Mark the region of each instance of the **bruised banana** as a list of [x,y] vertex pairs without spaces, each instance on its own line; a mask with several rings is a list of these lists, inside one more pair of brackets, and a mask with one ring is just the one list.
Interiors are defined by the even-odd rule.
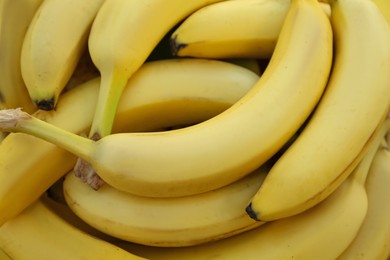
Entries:
[[[236,65],[218,61],[194,59],[157,61],[144,64],[129,81],[122,97],[116,116],[116,120],[114,128],[115,132],[128,131],[151,131],[159,129],[196,123],[210,118],[225,110],[247,93],[257,81],[259,77],[251,71]],[[20,133],[11,133],[7,137],[0,146],[0,225],[17,214],[36,199],[56,181],[72,169],[76,160],[75,156],[56,146],[35,137]],[[63,94],[54,111],[39,111],[33,115],[63,129],[78,134],[88,131],[91,124],[96,103],[99,87],[99,79],[97,78],[74,88]]]
[[291,259],[308,260],[316,259],[323,260],[336,259],[348,246],[355,237],[366,216],[367,208],[367,197],[364,185],[368,171],[376,151],[385,133],[389,127],[390,121],[378,126],[378,130],[364,158],[354,170],[353,174],[333,193],[323,201],[310,209],[294,216],[266,223],[254,229],[232,237],[192,247],[178,248],[163,248],[139,246],[121,242],[115,243],[119,246],[146,258],[159,260],[192,259],[219,259],[223,260],[250,259],[285,260]]
[[[270,58],[273,52],[282,26],[290,5],[291,0],[249,0],[245,1],[226,1],[220,2],[201,8],[184,20],[172,34],[170,41],[173,54],[180,56],[187,56],[209,58],[227,58],[238,57],[259,58],[266,59]],[[330,15],[330,9],[328,4],[319,3],[328,16]]]
[[71,259],[88,259],[92,260],[99,259],[129,259],[140,260],[145,258],[134,255],[112,244],[89,235],[77,229],[62,219],[48,208],[45,204],[38,200],[23,211],[23,212],[0,227],[0,248],[12,259],[39,259],[43,260],[58,259],[68,260]]
[[89,50],[93,61],[100,72],[101,76],[101,80],[98,101],[89,137],[93,139],[97,139],[110,134],[120,97],[128,79],[139,69],[165,34],[170,30],[178,23],[194,11],[202,7],[222,0],[194,0],[190,1],[172,0],[156,0],[151,2],[147,1],[129,0],[112,0],[104,2],[97,15],[93,23],[89,37]]
[[389,108],[390,94],[390,27],[374,4],[369,0],[339,0],[331,2],[332,12],[331,20],[335,36],[335,59],[333,69],[325,93],[304,130],[273,167],[258,192],[251,201],[246,210],[253,218],[264,221],[274,220],[299,213],[313,206],[325,198],[345,180],[364,153],[363,149],[378,124],[385,116]]
[[21,57],[21,69],[23,78],[29,93],[30,97],[34,102],[38,109],[47,110],[51,110],[55,108],[60,94],[63,90],[73,72],[82,53],[87,46],[90,29],[95,16],[104,0],[70,0],[66,1],[60,0],[45,0],[39,8],[29,26],[23,42]]
[[254,228],[262,224],[250,218],[243,209],[250,198],[257,190],[265,176],[268,168],[267,164],[245,177],[227,186],[211,191],[195,195],[172,198],[154,198],[142,197],[123,192],[106,185],[95,191],[86,185],[71,172],[66,177],[63,185],[64,195],[68,206],[84,221],[98,230],[109,235],[123,240],[140,244],[163,247],[184,246],[195,245],[225,238]]
[[390,205],[388,200],[390,197],[390,157],[389,146],[385,147],[381,147],[376,154],[372,164],[370,170],[366,183],[366,188],[368,199],[368,211],[362,226],[354,240],[338,259],[341,260],[353,260],[362,259],[370,260],[374,259],[379,260],[387,260],[390,256]]
[[9,108],[23,107],[25,111],[30,113],[34,112],[36,108],[31,100],[27,89],[23,80],[20,67],[21,65],[20,61],[23,42],[28,27],[35,13],[41,4],[43,0],[2,0],[0,4],[1,5],[0,22],[0,69],[1,73],[0,82],[0,98],[6,105]]
[[2,120],[0,129],[13,132],[20,131],[42,138],[67,150],[88,162],[105,182],[120,190],[146,197],[171,197],[195,194],[215,189],[231,183],[245,176],[267,161],[289,140],[305,121],[319,101],[327,82],[332,62],[332,33],[329,21],[316,0],[297,0],[292,3],[273,56],[267,68],[249,92],[231,107],[214,117],[196,125],[171,131],[165,131],[150,133],[132,133],[112,134],[97,141],[82,137],[47,123],[18,110],[0,112]]

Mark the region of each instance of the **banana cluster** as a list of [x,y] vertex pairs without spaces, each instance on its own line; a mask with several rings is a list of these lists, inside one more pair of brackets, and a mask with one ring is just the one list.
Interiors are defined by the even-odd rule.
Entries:
[[0,0],[0,169],[0,259],[265,259],[269,260],[298,259],[351,259],[386,260],[390,255],[390,80],[390,6],[388,0],[194,0],[190,1],[170,0],[143,1],[131,0]]

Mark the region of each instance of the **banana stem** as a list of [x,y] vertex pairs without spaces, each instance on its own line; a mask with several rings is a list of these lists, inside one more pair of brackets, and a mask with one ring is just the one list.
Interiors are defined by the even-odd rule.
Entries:
[[390,125],[390,119],[386,118],[385,120],[378,128],[373,134],[372,138],[368,145],[367,150],[364,156],[355,169],[353,179],[363,185],[366,181],[367,176],[373,160],[378,149],[379,148],[382,141],[389,129]]
[[36,118],[18,108],[19,109],[6,109],[0,110],[0,131],[11,132],[20,132],[34,136],[49,142],[68,151],[89,162],[96,145],[94,141],[65,130],[61,128]]
[[112,126],[114,121],[118,103],[119,103],[121,95],[127,83],[127,78],[119,73],[115,73],[108,75],[102,73],[101,78],[101,82],[97,105],[94,117],[89,135],[89,138],[96,141],[105,136],[109,135],[112,130]]

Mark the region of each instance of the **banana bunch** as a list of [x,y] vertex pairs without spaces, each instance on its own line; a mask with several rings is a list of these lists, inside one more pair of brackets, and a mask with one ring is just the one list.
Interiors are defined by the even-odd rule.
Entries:
[[[389,6],[386,0],[248,0],[242,1],[204,0],[185,1],[171,0],[142,1],[98,0],[0,0],[0,11],[0,107],[0,259],[234,259],[371,259],[386,260],[390,255],[390,151],[390,39]],[[16,10],[26,15],[15,19]]]

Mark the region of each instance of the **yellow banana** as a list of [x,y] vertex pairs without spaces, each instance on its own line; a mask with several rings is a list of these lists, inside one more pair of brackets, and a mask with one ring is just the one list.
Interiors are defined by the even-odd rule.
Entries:
[[[88,224],[76,215],[68,206],[64,201],[57,201],[58,198],[51,198],[52,193],[46,192],[40,197],[40,201],[48,208],[68,223],[81,231],[90,235],[106,241],[110,243],[118,243],[120,240],[104,233],[94,228]],[[58,181],[58,186],[55,188],[60,188],[62,198],[63,199],[62,189],[63,179]],[[52,190],[53,186],[57,186],[57,183],[49,188]]]
[[258,59],[250,58],[233,58],[229,59],[220,59],[223,61],[230,62],[244,67],[252,71],[258,75],[260,76],[263,72],[263,70],[260,66],[260,63]]
[[[218,61],[191,59],[170,60],[145,63],[129,81],[123,94],[118,109],[114,128],[115,132],[128,131],[151,131],[177,125],[184,125],[203,121],[220,113],[244,96],[257,81],[259,77],[252,72],[240,66]],[[37,198],[57,180],[71,170],[76,160],[75,156],[53,145],[35,137],[20,133],[9,134],[0,146],[0,225],[17,214]],[[55,110],[51,111],[39,111],[33,115],[72,133],[82,133],[88,130],[92,121],[99,88],[99,79],[97,78],[64,93]]]
[[91,236],[77,229],[62,219],[48,208],[42,202],[37,201],[16,217],[0,227],[0,247],[13,259],[40,259],[44,260],[59,259],[69,260],[70,259],[135,259],[140,260],[145,258],[134,255],[114,245]]
[[89,137],[96,139],[110,134],[115,114],[120,98],[122,92],[128,80],[131,76],[145,61],[155,47],[168,31],[170,30],[178,23],[194,11],[202,7],[222,0],[194,0],[190,1],[172,0],[156,0],[151,2],[147,1],[129,0],[125,1],[119,0],[111,0],[104,2],[93,23],[89,39],[89,50],[93,61],[100,72],[102,80],[99,92],[99,96],[95,114]]
[[325,200],[308,210],[293,216],[267,223],[257,228],[229,238],[196,246],[183,248],[163,248],[143,247],[120,242],[116,244],[137,254],[150,259],[162,260],[189,259],[221,259],[225,260],[246,259],[289,260],[289,259],[310,260],[314,259],[323,260],[335,259],[345,250],[355,237],[365,218],[367,211],[367,195],[365,189],[365,180],[379,145],[390,125],[390,119],[378,126],[378,130],[363,159],[354,170],[353,174],[343,182],[341,186]]
[[335,36],[335,61],[326,91],[314,113],[304,130],[273,167],[263,184],[248,206],[247,211],[253,218],[265,221],[273,220],[293,215],[306,210],[325,198],[341,184],[347,177],[364,152],[362,150],[377,126],[389,109],[390,95],[390,78],[388,73],[390,69],[390,27],[371,0],[338,0],[331,2],[332,12],[331,20]]
[[[220,58],[245,57],[269,59],[274,51],[275,45],[290,5],[291,0],[248,0],[246,1],[226,1],[213,4],[202,8],[195,12],[184,21],[173,33],[170,41],[173,54],[180,56],[187,56],[209,58]],[[321,5],[328,15],[330,12],[328,4],[321,3]]]
[[0,259],[3,260],[13,260],[3,251],[0,247]]
[[24,110],[30,113],[34,112],[36,109],[29,96],[28,91],[23,80],[20,67],[21,66],[20,61],[23,42],[27,29],[35,13],[43,0],[2,0],[1,14],[0,15],[1,20],[0,25],[0,69],[1,73],[0,82],[0,93],[1,98],[9,108],[23,107]]
[[243,209],[246,203],[259,187],[267,172],[268,166],[266,165],[242,179],[229,185],[212,191],[190,196],[171,198],[152,198],[142,197],[119,191],[107,185],[96,191],[87,186],[71,172],[66,177],[63,187],[65,198],[70,208],[84,221],[104,233],[123,240],[146,245],[165,247],[194,245],[225,238],[254,228],[262,224],[250,218]]
[[385,17],[388,23],[390,24],[390,2],[387,0],[372,0],[378,7],[381,11]]
[[104,0],[86,0],[82,1],[76,0],[65,1],[61,0],[45,0],[39,8],[30,24],[23,43],[21,55],[21,69],[23,78],[31,98],[39,109],[47,110],[51,110],[55,108],[60,94],[74,71],[82,53],[87,46],[90,29],[93,21],[98,11]]
[[370,260],[374,259],[379,260],[387,260],[390,256],[390,205],[388,199],[390,196],[390,156],[389,147],[381,147],[376,154],[372,164],[370,170],[366,183],[366,188],[368,199],[368,210],[367,215],[356,237],[351,244],[338,259],[341,260],[356,260],[363,259]]
[[[294,134],[312,112],[322,94],[327,82],[332,60],[332,36],[331,27],[328,19],[315,0],[298,0],[293,2],[271,61],[259,80],[247,94],[227,110],[212,118],[196,125],[172,131],[165,131],[150,133],[134,133],[112,134],[97,141],[82,137],[46,123],[18,110],[1,111],[2,122],[0,128],[6,131],[21,131],[37,136],[62,147],[89,162],[104,181],[117,189],[138,195],[156,197],[171,197],[195,194],[218,188],[238,180],[260,166],[279,150]],[[16,125],[8,124],[13,121]]]

